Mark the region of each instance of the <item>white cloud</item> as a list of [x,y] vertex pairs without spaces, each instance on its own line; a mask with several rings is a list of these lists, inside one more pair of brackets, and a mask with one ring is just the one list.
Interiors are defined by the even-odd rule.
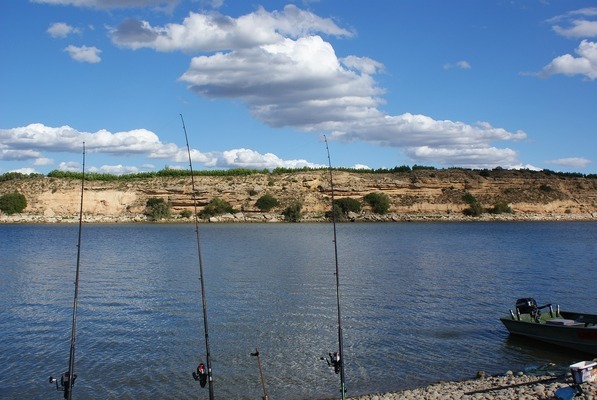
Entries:
[[500,149],[493,147],[483,145],[479,146],[469,146],[443,147],[433,148],[428,146],[412,147],[406,149],[406,154],[417,161],[435,164],[440,163],[447,166],[455,166],[467,168],[475,168],[479,169],[488,168],[493,168],[497,166],[501,166],[505,168],[512,168],[517,162],[517,156],[516,152],[510,149]]
[[[329,132],[335,139],[347,141],[361,141],[380,145],[407,149],[411,157],[427,161],[425,148],[433,152],[449,165],[459,162],[468,165],[505,166],[518,163],[516,151],[496,147],[495,142],[525,139],[526,134],[521,131],[512,133],[484,122],[473,124],[447,120],[439,121],[427,116],[407,113],[395,117],[382,112],[379,107],[386,102],[382,99],[383,91],[372,76],[383,71],[384,66],[372,58],[349,55],[339,59],[331,43],[323,40],[321,34],[344,37],[353,36],[351,32],[338,26],[330,19],[323,18],[290,4],[281,11],[268,12],[261,7],[252,13],[235,18],[215,13],[190,13],[182,23],[155,27],[146,21],[130,20],[111,30],[112,40],[117,45],[133,49],[151,48],[157,51],[176,51],[209,53],[193,57],[188,70],[178,79],[188,84],[190,89],[201,96],[213,99],[239,99],[246,105],[254,117],[273,127],[291,127],[310,132]],[[209,165],[225,166],[229,162],[260,165],[276,163],[275,159],[262,160],[268,155],[259,155],[259,160],[252,160],[251,155],[235,149],[232,154],[213,155],[213,161],[203,160]],[[450,68],[471,69],[469,61],[462,60],[447,66]]]
[[[100,130],[94,133],[78,131],[68,126],[54,128],[39,124],[31,124],[27,126],[10,129],[0,129],[0,142],[2,146],[0,153],[0,160],[21,160],[33,159],[35,165],[44,165],[52,160],[41,156],[44,152],[57,153],[66,152],[79,153],[84,142],[87,153],[104,154],[119,157],[136,155],[154,159],[163,159],[171,162],[188,164],[188,153],[186,147],[180,147],[171,143],[162,143],[156,134],[145,129],[138,129],[113,133],[106,130]],[[304,160],[284,160],[270,153],[262,154],[249,149],[236,149],[223,152],[201,152],[195,149],[190,149],[193,162],[202,163],[205,167],[271,169],[278,167],[294,168],[311,167],[321,166]],[[135,173],[139,171],[137,167],[118,164],[99,167],[88,167],[89,172],[101,172],[114,174]],[[77,162],[62,162],[58,168],[65,171],[81,171],[81,165]],[[145,164],[140,168],[153,169],[154,165]]]
[[51,24],[47,31],[53,38],[65,38],[71,34],[76,33],[80,33],[80,30],[60,21],[59,23],[55,23]]
[[149,22],[131,19],[124,22],[116,28],[110,30],[112,41],[119,46],[135,49],[148,47],[158,51],[183,51],[187,52],[208,51],[218,51],[250,48],[261,45],[277,43],[285,37],[296,38],[318,32],[331,35],[342,36],[352,36],[350,32],[337,26],[332,20],[319,17],[307,11],[302,10],[293,5],[286,5],[281,12],[275,11],[270,13],[261,8],[254,12],[237,18],[230,17],[219,14],[201,14],[192,12],[184,20],[182,24],[171,24],[161,27],[152,27]]
[[592,80],[597,79],[597,42],[592,42],[585,40],[583,40],[575,52],[580,57],[575,57],[569,54],[566,54],[555,58],[546,66],[542,70],[538,76],[547,77],[557,74],[563,74],[568,76],[579,75],[583,75]]
[[448,63],[449,64],[444,64],[443,68],[446,69],[451,69],[455,68],[460,69],[471,69],[471,67],[470,63],[464,60],[462,60],[452,64]]
[[87,170],[91,173],[109,174],[116,175],[130,174],[139,173],[139,168],[132,166],[124,166],[120,164],[118,165],[104,165],[98,168],[96,167],[91,167]]
[[597,20],[593,20],[597,17],[597,7],[590,7],[572,11],[563,15],[552,18],[547,22],[557,22],[562,21],[567,25],[564,27],[555,24],[552,28],[555,32],[565,37],[582,38],[597,37]]
[[40,157],[34,160],[33,165],[39,166],[43,166],[50,165],[54,163],[54,160],[50,158],[42,157]]
[[79,62],[95,63],[99,63],[102,59],[98,55],[102,52],[97,48],[92,46],[92,47],[83,46],[79,47],[72,45],[68,45],[64,50],[75,60]]
[[23,174],[27,175],[35,173],[38,173],[32,168],[20,168],[18,169],[11,170],[8,172],[14,172]]
[[232,167],[256,169],[271,169],[279,167],[290,168],[299,168],[308,167],[312,168],[321,167],[322,165],[311,163],[305,160],[283,160],[271,153],[261,154],[253,150],[241,148],[242,149],[235,149],[222,152],[213,166],[220,167]]
[[569,158],[564,158],[546,161],[546,163],[556,165],[567,167],[582,169],[588,165],[592,163],[592,161],[588,159],[581,157],[573,157]]

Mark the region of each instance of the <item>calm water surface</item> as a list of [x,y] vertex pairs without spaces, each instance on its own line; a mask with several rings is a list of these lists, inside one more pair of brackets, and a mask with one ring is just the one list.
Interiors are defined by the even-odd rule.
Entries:
[[[479,369],[492,373],[542,366],[551,361],[563,366],[582,360],[584,356],[544,345],[537,346],[509,337],[498,318],[512,308],[517,297],[535,297],[539,303],[559,303],[563,309],[597,312],[597,222],[520,223],[422,223],[338,224],[338,242],[347,387],[350,395],[412,388],[441,380],[472,378]],[[215,394],[218,399],[260,399],[262,394],[256,358],[249,355],[258,346],[270,399],[339,398],[339,377],[319,358],[338,348],[332,224],[207,224],[200,227]],[[196,242],[193,225],[83,225],[75,371],[79,377],[72,396],[79,399],[205,399],[209,394],[190,377],[199,360],[206,360]],[[0,398],[61,399],[46,379],[68,370],[77,239],[77,225],[0,225]]]

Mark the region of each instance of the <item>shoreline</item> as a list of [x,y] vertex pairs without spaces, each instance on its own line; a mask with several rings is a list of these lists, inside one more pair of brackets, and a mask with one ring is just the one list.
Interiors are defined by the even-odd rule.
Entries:
[[[573,381],[570,371],[564,375],[546,374],[538,375],[526,374],[522,372],[515,373],[508,371],[505,375],[495,376],[487,376],[480,371],[479,378],[460,381],[443,382],[433,383],[427,386],[418,388],[385,393],[379,393],[357,396],[349,396],[348,400],[455,400],[459,399],[466,400],[510,400],[514,399],[537,400],[554,400],[558,399],[555,394],[556,390],[573,385]],[[573,398],[580,400],[597,400],[597,381],[581,384],[583,394]]]
[[[484,214],[478,217],[467,216],[460,214],[436,214],[390,213],[382,215],[369,213],[356,214],[352,213],[347,219],[335,222],[344,223],[375,222],[387,223],[398,222],[546,222],[597,221],[597,213],[567,214],[556,213],[544,214],[535,213],[497,214]],[[123,224],[134,223],[194,223],[194,219],[177,216],[172,218],[153,221],[143,214],[111,215],[97,215],[83,214],[83,223]],[[241,212],[234,214],[225,214],[205,219],[200,219],[199,223],[205,224],[210,223],[294,223],[285,221],[281,214],[267,213],[246,213]],[[79,215],[50,215],[22,213],[10,215],[0,214],[0,224],[10,224],[27,223],[40,224],[79,223]],[[299,223],[314,223],[329,222],[331,221],[320,214],[304,214]]]

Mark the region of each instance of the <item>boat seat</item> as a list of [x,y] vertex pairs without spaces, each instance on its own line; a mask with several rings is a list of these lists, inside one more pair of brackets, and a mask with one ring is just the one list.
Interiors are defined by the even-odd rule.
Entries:
[[546,321],[546,324],[552,325],[565,326],[577,325],[578,324],[577,322],[573,320],[560,318],[555,318],[557,319],[551,319]]

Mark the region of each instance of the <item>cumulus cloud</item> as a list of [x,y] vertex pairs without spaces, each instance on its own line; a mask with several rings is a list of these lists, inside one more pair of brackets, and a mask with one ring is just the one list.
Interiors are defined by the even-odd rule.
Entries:
[[548,77],[557,74],[563,74],[568,76],[579,75],[583,75],[591,80],[597,79],[597,42],[591,42],[587,40],[583,40],[575,51],[578,57],[568,54],[563,55],[555,58],[546,66],[542,70],[539,74],[542,77]]
[[546,163],[559,166],[575,168],[582,169],[588,165],[592,163],[592,161],[588,159],[581,157],[572,157],[568,158],[564,158],[546,161]]
[[50,26],[47,30],[48,34],[54,38],[65,38],[71,34],[80,33],[80,30],[62,22],[57,22],[59,23],[54,23],[50,25]]
[[[96,132],[81,132],[69,126],[50,127],[38,123],[11,129],[0,129],[0,160],[14,161],[35,160],[35,165],[47,165],[51,160],[43,156],[44,153],[60,153],[64,152],[79,153],[84,142],[87,152],[120,157],[136,155],[178,163],[188,163],[188,153],[186,147],[179,147],[175,144],[161,142],[157,134],[145,129],[137,129],[113,133],[106,130],[100,130]],[[321,165],[310,163],[305,160],[283,160],[270,153],[263,154],[247,149],[238,149],[221,152],[201,152],[192,148],[191,155],[193,162],[201,163],[207,167],[272,169],[278,167],[293,168],[318,167]],[[99,167],[90,167],[88,171],[118,174],[138,172],[138,168],[119,164]],[[81,165],[77,162],[63,162],[58,168],[65,171],[81,171]],[[154,165],[144,165],[151,169]]]
[[[235,18],[217,13],[190,13],[182,22],[156,26],[145,20],[130,19],[110,30],[111,40],[118,46],[131,49],[148,48],[163,52],[178,51],[197,54],[179,80],[200,96],[212,99],[234,99],[243,102],[255,118],[272,127],[292,127],[306,132],[329,133],[332,138],[343,141],[358,141],[402,149],[417,162],[424,162],[434,156],[433,163],[444,162],[448,165],[506,166],[518,163],[516,151],[498,147],[495,142],[522,140],[527,136],[523,131],[512,132],[481,122],[471,124],[458,121],[436,120],[428,116],[410,114],[390,115],[382,110],[384,89],[378,86],[374,76],[384,71],[383,64],[370,58],[353,55],[338,57],[332,45],[325,36],[352,37],[354,33],[339,26],[330,18],[323,18],[290,4],[281,10],[269,12],[262,8],[248,14]],[[259,154],[245,148],[222,153],[202,153],[197,156],[207,165],[221,167],[228,165],[276,165],[280,162],[301,165],[305,160],[282,161],[270,154]],[[164,146],[158,146],[151,154],[183,160],[184,153],[174,154]],[[465,60],[450,64],[450,68],[470,69],[470,64]]]
[[[581,75],[591,80],[597,79],[597,43],[587,39],[583,39],[575,51],[578,57],[576,57],[570,54],[566,54],[556,57],[537,74],[539,77],[547,77],[558,74],[562,74],[568,76]],[[553,30],[560,35],[571,38],[587,38],[597,37],[597,7],[590,7],[569,12],[563,15],[556,16],[547,22],[558,23],[552,26]]]
[[286,5],[282,11],[268,12],[262,8],[250,14],[234,18],[215,13],[208,14],[192,13],[184,19],[183,24],[168,24],[162,27],[152,27],[148,21],[132,20],[127,20],[117,27],[110,30],[112,41],[119,46],[133,49],[148,48],[163,52],[174,51],[196,52],[201,51],[218,51],[251,48],[257,46],[276,43],[285,37],[295,38],[316,33],[321,33],[338,36],[351,36],[352,33],[339,27],[330,19],[324,19],[310,12],[302,10],[293,5]]
[[95,63],[99,63],[102,59],[98,55],[102,52],[98,48],[94,47],[83,46],[79,47],[73,45],[69,45],[64,49],[71,57],[73,59],[79,62]]

